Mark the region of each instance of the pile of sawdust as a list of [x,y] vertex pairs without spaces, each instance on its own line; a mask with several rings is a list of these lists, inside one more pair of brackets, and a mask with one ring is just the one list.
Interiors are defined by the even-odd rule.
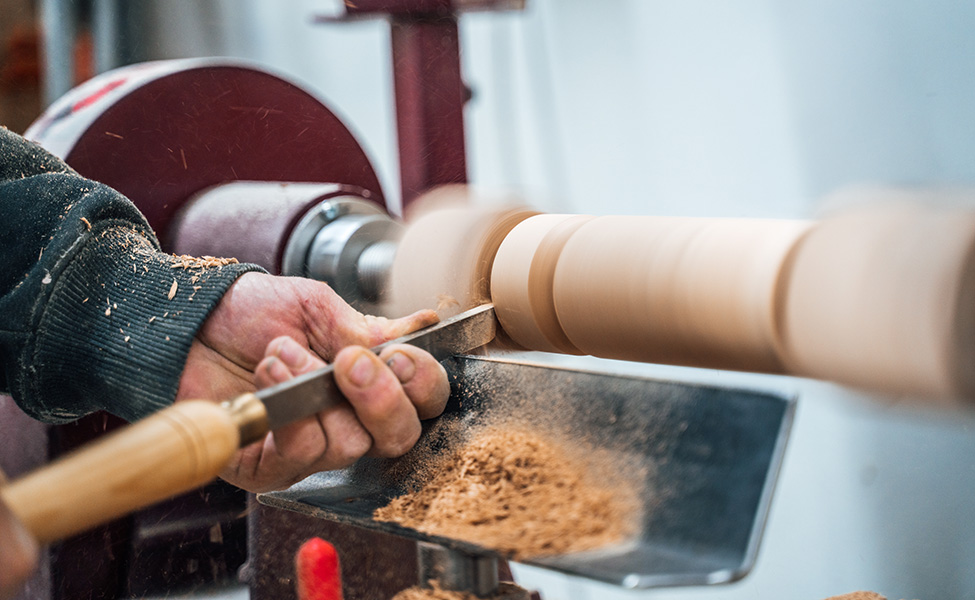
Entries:
[[543,434],[522,429],[489,426],[473,434],[468,442],[430,467],[431,477],[416,491],[396,498],[375,512],[374,519],[390,521],[431,534],[468,541],[519,558],[578,552],[621,542],[635,533],[639,517],[635,491],[613,482],[604,473],[597,479],[578,448],[567,448]]
[[[435,582],[431,582],[432,588],[411,587],[401,591],[394,596],[391,600],[486,600],[468,592],[444,590]],[[491,596],[489,600],[525,600],[530,597],[527,591],[511,583],[501,582],[497,593]]]
[[[391,599],[393,600],[483,600],[473,594],[465,592],[442,590],[436,584],[432,589],[413,587],[409,588],[400,592]],[[512,584],[503,584],[497,595],[491,597],[491,600],[519,600],[528,596],[524,590]],[[884,596],[871,592],[860,591],[828,598],[824,600],[887,600]]]

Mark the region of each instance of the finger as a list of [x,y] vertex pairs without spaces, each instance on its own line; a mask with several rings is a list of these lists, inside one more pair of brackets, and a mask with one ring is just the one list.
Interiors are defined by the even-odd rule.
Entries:
[[279,358],[291,372],[295,376],[323,367],[325,363],[318,355],[289,336],[281,336],[272,340],[268,345],[265,352],[265,358],[272,357]]
[[263,440],[240,451],[232,464],[222,473],[222,477],[233,484],[253,492],[263,492],[284,489],[316,472],[346,468],[368,453],[372,446],[372,440],[347,404],[295,422],[270,434]]
[[320,429],[324,434],[326,445],[325,451],[308,467],[306,475],[317,471],[341,469],[350,466],[373,449],[373,438],[358,418],[351,405],[343,403],[318,413],[317,418]]
[[268,480],[258,478],[258,467],[267,440],[271,438],[271,434],[267,434],[264,438],[245,447],[238,451],[227,465],[221,470],[220,477],[226,481],[238,487],[255,493],[278,488],[272,487],[267,487]]
[[[269,433],[264,438],[245,447],[237,453],[221,474],[224,479],[249,491],[258,492],[286,487],[298,469],[278,455],[273,435]],[[299,369],[308,369],[314,367],[314,358],[304,355],[309,352],[288,336],[281,336],[271,341],[265,348],[265,356],[254,369],[254,383],[259,388],[266,388],[286,381],[294,377]],[[317,421],[311,417],[310,422],[317,427]],[[303,423],[299,422],[295,427],[300,429]]]
[[36,567],[38,552],[38,546],[36,542],[10,512],[6,506],[0,504],[0,598],[10,598],[19,591],[20,587]]
[[254,378],[255,385],[260,389],[268,387],[288,380],[294,377],[294,375],[283,361],[275,356],[269,356],[261,360],[255,369]]
[[259,388],[265,388],[288,380],[297,375],[322,367],[326,364],[316,355],[289,336],[280,336],[269,343],[266,348],[264,357],[255,368],[254,375],[255,384]]
[[[372,446],[372,438],[357,419],[350,405],[342,404],[278,428],[264,444],[256,469],[257,476],[264,475],[265,486],[285,487],[318,470],[343,468],[350,465],[367,453]],[[322,367],[326,364],[313,353],[292,339],[285,337],[276,339],[269,344],[264,366],[258,375],[272,385]]]
[[409,344],[397,344],[384,349],[378,357],[389,367],[399,380],[404,391],[414,406],[420,419],[428,419],[441,414],[449,397],[450,389],[445,369],[436,359],[427,352]]
[[271,489],[286,487],[310,474],[310,467],[326,453],[328,443],[317,417],[313,415],[295,421],[273,431],[266,440],[255,472],[259,478],[267,482]]
[[334,362],[336,383],[352,406],[359,420],[372,437],[373,442],[372,453],[379,456],[390,457],[400,456],[410,449],[419,437],[421,428],[416,409],[406,394],[396,376],[376,355],[362,347],[350,346],[339,352]]

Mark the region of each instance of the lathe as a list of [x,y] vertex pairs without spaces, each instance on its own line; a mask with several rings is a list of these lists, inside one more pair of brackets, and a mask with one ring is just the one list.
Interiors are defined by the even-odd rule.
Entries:
[[[975,391],[968,366],[975,348],[975,327],[966,311],[973,296],[975,221],[971,215],[905,204],[896,210],[861,211],[818,222],[542,215],[520,206],[456,205],[423,214],[405,228],[387,213],[378,177],[355,138],[328,108],[293,84],[251,66],[218,61],[188,61],[135,66],[99,76],[57,102],[29,133],[83,174],[117,188],[138,204],[170,251],[181,254],[227,256],[261,264],[273,272],[324,279],[361,310],[394,314],[444,303],[443,318],[490,300],[509,344],[538,351],[819,377],[896,393],[969,398]],[[537,565],[633,587],[723,582],[745,575],[754,558],[793,409],[792,399],[745,391],[626,378],[525,364],[494,350],[482,357],[454,357],[447,362],[454,381],[452,411],[476,420],[500,392],[527,397],[544,411],[553,391],[578,406],[595,405],[599,410],[566,415],[601,447],[632,452],[660,468],[656,482],[682,482],[632,543],[597,555],[548,557]],[[377,477],[378,463],[367,461],[346,471],[314,477],[288,492],[266,495],[251,522],[252,545],[248,576],[257,597],[279,597],[292,583],[277,581],[296,543],[319,530],[348,545],[350,561],[366,565],[382,543],[400,564],[382,592],[424,579],[445,547],[449,568],[441,571],[443,582],[487,594],[499,569],[490,550],[373,522],[370,511],[403,488]],[[463,167],[418,178],[404,151],[404,203],[407,213],[420,190],[464,180]],[[389,541],[339,527],[339,523],[423,540],[419,576],[413,540]],[[378,584],[365,578],[348,583],[367,597]]]
[[714,219],[638,216],[539,215],[527,207],[465,203],[468,190],[443,188],[429,195],[427,204],[440,205],[405,228],[388,214],[376,174],[354,137],[328,108],[292,84],[251,67],[202,60],[131,67],[95,78],[59,102],[28,132],[88,176],[117,188],[137,202],[169,250],[178,254],[228,256],[259,264],[274,273],[323,279],[361,311],[397,316],[450,299],[442,317],[493,300],[504,332],[523,349],[695,366],[811,376],[891,392],[965,398],[975,392],[968,359],[975,350],[966,333],[966,307],[975,289],[975,273],[968,251],[975,237],[975,223],[967,211],[931,208],[905,192],[862,191],[861,202],[882,195],[883,208],[867,206],[816,222],[751,219]]

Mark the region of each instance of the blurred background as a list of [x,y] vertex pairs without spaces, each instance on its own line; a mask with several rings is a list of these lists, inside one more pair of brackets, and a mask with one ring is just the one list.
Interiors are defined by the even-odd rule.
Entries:
[[[832,193],[852,185],[877,184],[965,187],[975,183],[975,4],[952,2],[801,0],[791,1],[528,0],[524,11],[466,12],[461,19],[463,74],[473,94],[465,113],[470,179],[476,185],[513,192],[548,212],[802,218],[818,215]],[[719,587],[631,592],[515,564],[515,576],[523,586],[541,589],[546,600],[621,598],[816,599],[859,589],[875,590],[893,598],[975,598],[975,417],[970,410],[907,407],[901,398],[872,397],[830,384],[791,378],[566,358],[609,370],[783,391],[799,396],[798,413],[755,570],[741,582]],[[334,14],[342,3],[322,0],[37,0],[0,0],[0,123],[21,133],[48,103],[95,73],[132,62],[179,57],[228,56],[245,58],[298,82],[323,99],[351,128],[372,159],[393,209],[398,205],[399,181],[388,24],[381,20],[329,23],[317,18]]]

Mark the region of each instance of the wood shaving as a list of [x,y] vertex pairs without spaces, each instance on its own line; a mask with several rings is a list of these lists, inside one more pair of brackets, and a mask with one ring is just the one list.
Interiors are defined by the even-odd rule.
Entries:
[[446,293],[442,293],[437,296],[437,302],[436,311],[440,311],[449,308],[460,306],[460,304],[458,300],[452,296]]
[[90,222],[84,217],[80,217],[80,219],[86,227],[89,232],[92,228],[92,226]]
[[172,255],[171,257],[174,261],[170,268],[195,269],[199,269],[220,267],[232,264],[238,264],[239,261],[235,258],[221,258],[210,256],[196,257],[188,255]]
[[178,282],[174,279],[173,283],[172,284],[168,293],[168,299],[171,300],[174,298],[177,292],[178,286]]

